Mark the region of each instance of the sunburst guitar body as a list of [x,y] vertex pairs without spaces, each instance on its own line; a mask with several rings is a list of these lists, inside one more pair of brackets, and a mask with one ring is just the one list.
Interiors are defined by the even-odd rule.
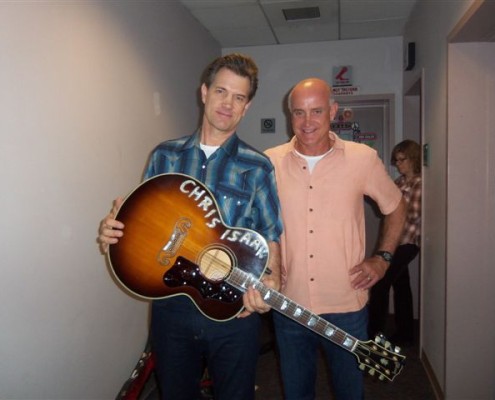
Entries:
[[226,320],[235,317],[242,309],[242,292],[225,282],[234,267],[240,268],[256,277],[260,277],[266,269],[269,255],[266,241],[259,233],[248,229],[230,227],[224,224],[213,195],[201,182],[186,175],[178,174],[160,174],[142,183],[125,199],[115,218],[125,224],[124,235],[118,243],[110,246],[108,254],[112,270],[119,281],[134,294],[147,299],[157,299],[186,294],[207,317],[217,320]]

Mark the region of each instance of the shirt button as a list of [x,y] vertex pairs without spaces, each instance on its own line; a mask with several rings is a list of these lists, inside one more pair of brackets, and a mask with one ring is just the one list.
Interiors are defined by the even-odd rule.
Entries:
[[201,168],[204,169],[207,167],[204,165],[203,164]]

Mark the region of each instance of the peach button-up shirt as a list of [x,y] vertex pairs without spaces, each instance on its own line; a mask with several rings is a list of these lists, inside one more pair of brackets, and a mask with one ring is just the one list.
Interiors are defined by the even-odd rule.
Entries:
[[365,232],[364,195],[369,196],[376,202],[382,213],[386,215],[394,211],[400,202],[402,194],[388,174],[376,151],[366,145],[342,140],[330,131],[331,137],[335,140],[333,150],[324,156],[310,173],[305,159],[298,155],[294,150],[295,136],[290,142],[265,151],[275,167],[277,184],[281,205],[284,230],[281,239],[282,261],[282,292],[291,299],[318,314],[358,311],[364,307],[369,299],[367,291],[352,289],[349,269],[363,261],[365,253]]

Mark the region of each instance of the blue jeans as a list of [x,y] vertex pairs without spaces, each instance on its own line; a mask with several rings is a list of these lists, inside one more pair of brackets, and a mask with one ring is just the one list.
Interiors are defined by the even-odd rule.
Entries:
[[[359,367],[357,358],[353,354],[277,312],[274,312],[273,316],[279,354],[284,392],[284,400],[313,400],[315,396],[315,385],[317,374],[317,363],[319,347],[322,344],[327,363],[330,369],[331,381],[336,400],[364,400],[364,379],[363,374]],[[366,306],[358,312],[327,314],[319,315],[323,318],[349,334],[360,340],[367,340],[367,332],[368,314]]]
[[154,301],[152,305],[152,313],[151,330],[153,350],[157,358],[156,373],[162,400],[199,400],[200,384],[205,365],[213,382],[215,400],[254,400],[256,365],[258,359],[260,323],[259,315],[255,314],[243,319],[236,318],[225,322],[217,322],[209,319],[196,309],[191,300],[182,295],[164,300]]

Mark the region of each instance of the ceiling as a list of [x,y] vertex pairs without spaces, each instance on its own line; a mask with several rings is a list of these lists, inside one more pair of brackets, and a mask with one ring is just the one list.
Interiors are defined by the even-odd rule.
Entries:
[[[406,22],[417,0],[322,0],[318,1],[304,0],[180,0],[220,44],[223,48],[283,44],[397,36],[401,36]],[[292,17],[303,19],[287,20]]]

